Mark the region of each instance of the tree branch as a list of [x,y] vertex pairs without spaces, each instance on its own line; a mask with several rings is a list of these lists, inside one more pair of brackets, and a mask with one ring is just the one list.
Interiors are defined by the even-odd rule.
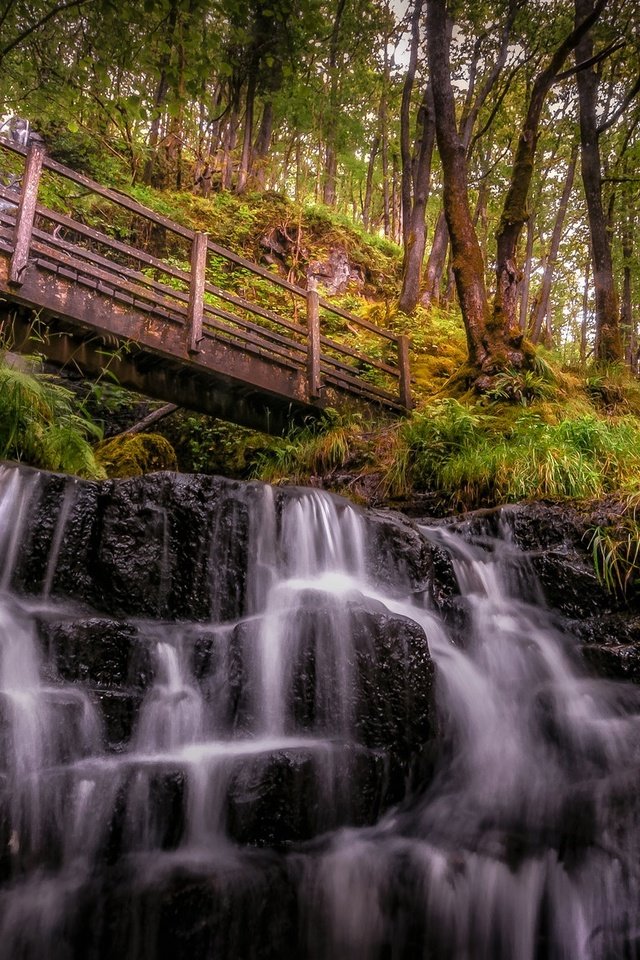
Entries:
[[555,79],[554,83],[557,83],[585,69],[590,68],[626,45],[626,40],[613,44],[591,57],[558,74]]
[[617,121],[640,91],[640,73],[631,88],[625,96],[620,104],[608,119],[600,124],[597,129],[598,136],[611,127]]
[[37,21],[24,29],[20,34],[7,44],[0,51],[0,61],[6,57],[10,52],[18,46],[33,33],[39,29],[60,13],[72,8],[81,6],[93,0],[69,0],[54,7],[46,14]]

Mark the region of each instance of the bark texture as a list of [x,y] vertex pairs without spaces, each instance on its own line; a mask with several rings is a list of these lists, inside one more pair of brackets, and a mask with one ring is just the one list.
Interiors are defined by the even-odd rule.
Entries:
[[[577,77],[580,113],[581,159],[582,176],[588,213],[592,253],[596,324],[595,359],[605,362],[617,362],[622,360],[622,340],[620,328],[620,310],[613,272],[611,247],[602,199],[602,172],[597,117],[598,75],[592,66],[578,72]],[[590,32],[585,32],[576,47],[576,61],[580,63],[590,60],[593,55],[593,41]],[[593,12],[593,0],[575,0],[576,23],[582,21]]]

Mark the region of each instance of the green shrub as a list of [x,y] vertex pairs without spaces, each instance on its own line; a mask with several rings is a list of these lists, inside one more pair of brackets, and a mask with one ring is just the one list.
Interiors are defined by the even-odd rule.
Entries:
[[28,372],[2,358],[0,362],[0,459],[15,459],[43,469],[73,473],[79,476],[97,478],[105,475],[96,461],[89,441],[102,436],[99,427],[76,409],[73,392],[55,383],[49,375]]
[[370,454],[368,438],[361,416],[357,415],[340,416],[335,411],[327,410],[324,418],[301,428],[294,429],[283,439],[273,441],[272,445],[258,457],[255,475],[266,482],[304,483],[312,476],[326,476],[337,470],[364,465]]
[[431,403],[400,428],[397,445],[386,475],[386,484],[390,494],[405,495],[413,491],[434,491],[453,506],[468,508],[523,499],[543,498],[560,499],[589,499],[620,489],[634,490],[640,481],[640,424],[631,416],[605,421],[591,414],[548,424],[534,411],[523,414],[509,424],[494,413],[487,414],[478,407],[469,407],[451,399]]
[[105,470],[107,476],[113,478],[121,478],[139,476],[149,472],[164,470],[177,470],[177,462],[173,448],[167,439],[159,434],[147,433],[121,434],[101,442],[96,446],[96,458]]

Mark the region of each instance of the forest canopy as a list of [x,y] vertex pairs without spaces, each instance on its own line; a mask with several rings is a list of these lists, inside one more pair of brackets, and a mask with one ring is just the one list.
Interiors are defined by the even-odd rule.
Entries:
[[555,346],[575,360],[625,361],[637,372],[638,212],[639,208],[640,20],[637,0],[506,0],[464,3],[435,0],[152,0],[113,3],[106,0],[4,0],[0,5],[0,110],[3,117],[24,116],[71,163],[104,180],[198,193],[271,191],[299,201],[321,203],[403,247],[403,280],[398,302],[410,329],[412,312],[457,297],[465,323],[470,364],[469,381],[483,391],[504,368],[528,367],[537,342]]

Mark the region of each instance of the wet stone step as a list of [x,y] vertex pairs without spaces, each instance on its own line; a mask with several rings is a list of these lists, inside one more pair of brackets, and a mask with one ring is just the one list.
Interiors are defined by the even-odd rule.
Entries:
[[72,682],[80,681],[99,687],[120,687],[138,689],[146,687],[153,677],[152,653],[149,643],[141,637],[135,625],[110,618],[91,617],[87,619],[67,619],[59,621],[41,618],[38,625],[38,630],[48,662],[58,676],[65,681]]
[[90,689],[89,693],[96,705],[102,718],[106,749],[120,752],[125,750],[134,730],[142,701],[142,693],[138,691],[111,689]]
[[32,697],[18,690],[15,695],[0,691],[0,773],[20,769],[27,772],[36,759],[30,753],[37,744],[44,750],[40,762],[51,766],[87,755],[101,746],[98,738],[100,729],[95,720],[90,702],[82,692],[60,686],[38,690]]
[[115,767],[111,779],[119,784],[111,820],[108,858],[113,861],[124,851],[155,851],[189,847],[199,851],[223,848],[229,840],[242,845],[279,848],[303,842],[335,827],[372,825],[388,807],[401,799],[404,789],[404,774],[399,764],[381,751],[371,751],[349,744],[328,744],[311,748],[295,747],[239,756],[230,755],[190,767],[176,760],[124,758],[120,773]]
[[[59,951],[59,944],[53,944],[48,960],[68,960],[69,956],[118,960],[135,956],[159,960],[193,960],[197,958],[234,958],[238,960],[280,960],[297,957],[297,899],[294,883],[283,861],[266,853],[254,852],[212,865],[204,872],[179,867],[168,873],[161,863],[157,875],[147,868],[148,881],[134,880],[120,868],[113,868],[100,874],[78,905],[75,923],[68,933],[67,952]],[[140,952],[133,955],[132,946]]]

